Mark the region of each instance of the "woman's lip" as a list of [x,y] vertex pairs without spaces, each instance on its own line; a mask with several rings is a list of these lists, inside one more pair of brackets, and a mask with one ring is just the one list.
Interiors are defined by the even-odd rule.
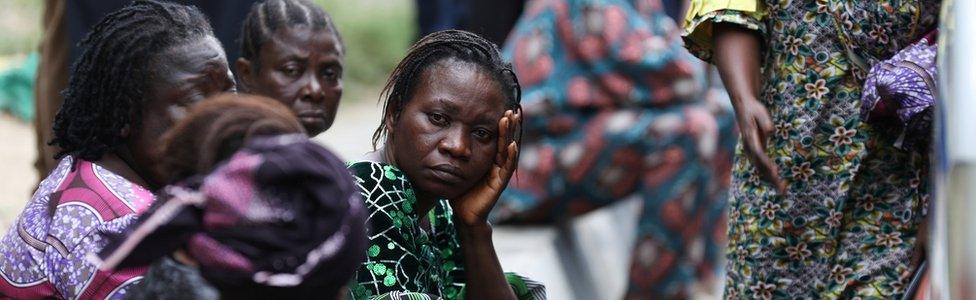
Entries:
[[321,112],[304,112],[297,115],[300,122],[306,126],[318,127],[323,126],[326,122],[326,115]]
[[304,117],[300,117],[299,120],[304,124],[316,124],[325,123],[326,121],[324,117],[316,116],[306,116]]
[[451,174],[458,177],[463,178],[462,171],[461,169],[455,166],[448,164],[442,164],[431,167],[431,169],[438,170]]
[[325,116],[324,112],[318,111],[313,111],[309,112],[302,112],[296,115],[300,118],[320,118],[324,119],[326,117]]
[[438,179],[446,182],[455,183],[459,183],[465,180],[462,174],[460,169],[454,166],[447,164],[441,164],[443,165],[438,165],[428,168],[433,176]]

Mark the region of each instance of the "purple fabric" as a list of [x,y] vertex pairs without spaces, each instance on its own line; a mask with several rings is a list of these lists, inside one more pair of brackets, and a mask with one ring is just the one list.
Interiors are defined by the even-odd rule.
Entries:
[[192,177],[181,185],[166,186],[160,196],[161,201],[134,226],[103,250],[100,255],[102,269],[147,264],[181,247],[200,265],[201,275],[216,286],[251,286],[282,287],[332,285],[339,286],[347,282],[366,253],[366,211],[356,185],[341,160],[324,148],[310,141],[303,135],[285,135],[253,141],[208,175]]
[[918,42],[909,46],[895,54],[892,58],[875,64],[871,69],[865,82],[862,97],[861,117],[869,122],[878,123],[886,119],[896,118],[902,129],[903,136],[895,146],[907,150],[929,136],[930,120],[928,110],[935,102],[937,72],[936,67],[936,56],[937,48],[934,44],[935,31]]
[[67,155],[42,182],[18,218],[0,240],[0,298],[25,299],[63,298],[68,299],[121,299],[130,287],[141,278],[145,268],[137,268],[112,272],[100,271],[86,261],[86,256],[97,251],[108,242],[97,233],[120,233],[155,201],[153,194],[144,188],[94,163]]

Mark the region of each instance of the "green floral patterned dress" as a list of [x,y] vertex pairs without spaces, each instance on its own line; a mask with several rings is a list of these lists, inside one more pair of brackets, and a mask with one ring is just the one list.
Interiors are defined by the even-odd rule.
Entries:
[[[433,298],[464,299],[465,272],[463,265],[462,251],[449,202],[445,200],[439,200],[423,219],[415,209],[417,202],[413,188],[403,172],[389,164],[366,161],[353,163],[349,166],[370,212],[368,219],[370,245],[367,251],[367,258],[357,271],[354,283],[350,285],[350,299],[369,299],[382,295],[390,298],[390,293],[405,292],[423,293]],[[514,274],[505,274],[519,299],[545,299],[545,291],[542,285]]]
[[891,1],[841,0],[723,1],[735,6],[722,9],[717,1],[695,0],[684,25],[687,47],[704,60],[711,59],[710,26],[712,22],[733,22],[760,33],[764,44],[763,85],[760,96],[776,125],[765,152],[776,162],[789,190],[785,195],[778,195],[767,185],[761,182],[739,146],[733,171],[733,190],[729,205],[729,237],[726,294],[729,298],[868,298],[889,299],[899,297],[904,291],[914,267],[910,263],[919,226],[925,216],[928,199],[926,188],[927,157],[923,154],[900,151],[891,146],[897,134],[868,126],[859,119],[860,93],[865,73],[872,63],[890,56],[934,28],[940,1],[930,0]]

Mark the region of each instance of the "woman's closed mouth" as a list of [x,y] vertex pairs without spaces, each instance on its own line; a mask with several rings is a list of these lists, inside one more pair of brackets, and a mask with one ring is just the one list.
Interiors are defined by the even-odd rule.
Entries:
[[326,118],[324,111],[318,110],[312,111],[305,111],[297,114],[297,117],[304,123],[311,123],[324,122]]
[[451,183],[455,184],[463,182],[465,178],[460,168],[449,164],[440,164],[428,168],[431,175],[435,178],[439,180],[447,183]]

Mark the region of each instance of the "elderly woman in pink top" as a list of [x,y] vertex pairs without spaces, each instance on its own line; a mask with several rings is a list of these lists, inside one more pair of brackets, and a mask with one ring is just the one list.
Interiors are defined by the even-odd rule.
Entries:
[[33,299],[39,298],[98,299],[121,298],[132,284],[138,282],[144,269],[140,268],[101,272],[85,259],[105,245],[99,233],[119,232],[154,201],[151,190],[161,185],[161,178],[153,168],[158,161],[159,136],[184,114],[187,107],[211,95],[234,89],[235,85],[228,70],[225,54],[203,14],[194,7],[151,1],[136,1],[121,10],[110,14],[95,26],[82,45],[86,48],[74,66],[65,95],[65,101],[54,123],[54,145],[60,148],[59,165],[42,182],[25,209],[0,242],[0,298]]

